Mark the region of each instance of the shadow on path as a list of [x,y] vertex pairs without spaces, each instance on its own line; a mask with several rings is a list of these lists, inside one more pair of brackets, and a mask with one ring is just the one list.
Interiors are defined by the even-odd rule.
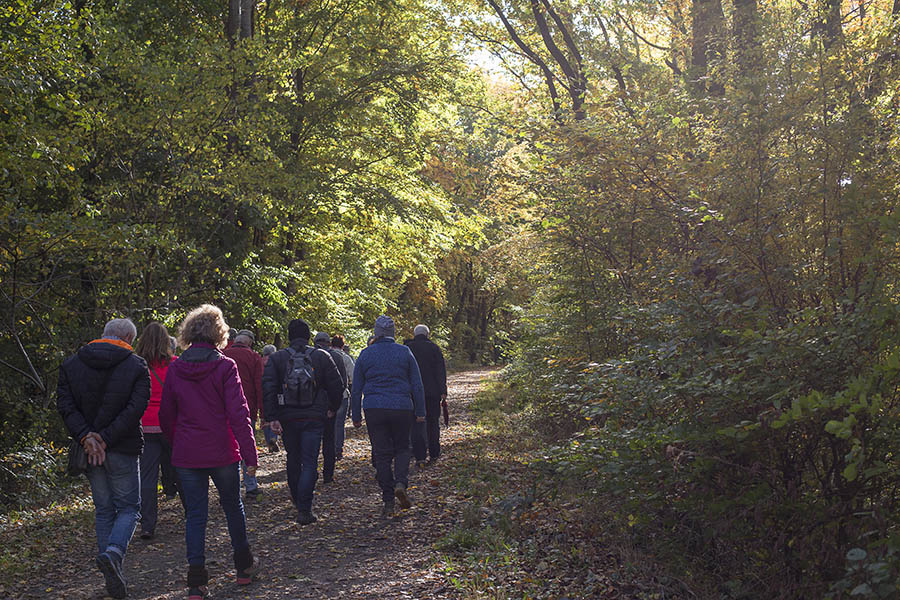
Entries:
[[[421,471],[411,467],[410,492],[413,507],[390,520],[379,519],[381,503],[370,460],[370,448],[365,428],[354,430],[348,420],[344,459],[338,462],[334,483],[323,485],[319,477],[314,504],[319,521],[303,528],[295,523],[296,516],[285,481],[285,454],[261,450],[259,476],[264,491],[259,501],[245,505],[252,546],[264,565],[261,580],[245,588],[236,586],[224,516],[211,486],[210,518],[207,533],[207,563],[211,574],[210,599],[250,598],[285,599],[318,598],[454,598],[459,595],[437,567],[432,544],[456,525],[466,501],[442,475],[453,463],[462,460],[466,448],[476,432],[469,419],[467,407],[490,370],[455,373],[449,379],[450,428],[442,428],[442,459]],[[6,582],[0,596],[14,598],[104,599],[103,579],[93,564],[94,537],[92,525],[78,526],[79,541],[46,539],[46,555],[27,558],[39,565],[39,571],[22,582]],[[183,516],[178,500],[161,500],[157,537],[151,542],[133,538],[126,564],[130,600],[181,598],[186,597]]]

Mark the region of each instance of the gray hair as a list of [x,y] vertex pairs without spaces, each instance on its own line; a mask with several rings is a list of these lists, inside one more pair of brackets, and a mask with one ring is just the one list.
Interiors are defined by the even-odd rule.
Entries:
[[249,346],[253,346],[254,340],[252,337],[242,333],[239,333],[234,339],[234,343],[238,343],[243,344]]
[[125,341],[133,341],[137,336],[137,330],[135,325],[130,319],[124,318],[113,319],[106,323],[102,336],[104,338],[113,338]]
[[263,347],[262,351],[262,355],[265,356],[271,355],[277,351],[277,349],[274,345],[270,344],[268,344]]
[[424,335],[427,337],[430,333],[428,326],[423,324],[415,325],[414,331],[414,335]]

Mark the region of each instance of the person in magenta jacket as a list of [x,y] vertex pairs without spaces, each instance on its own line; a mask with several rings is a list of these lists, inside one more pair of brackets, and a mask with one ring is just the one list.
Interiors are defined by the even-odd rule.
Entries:
[[181,325],[179,345],[186,349],[178,359],[170,365],[164,385],[159,414],[160,427],[172,445],[172,459],[182,490],[186,513],[185,534],[187,551],[189,600],[199,600],[206,595],[208,573],[205,567],[205,533],[208,516],[208,482],[211,477],[218,491],[231,539],[238,585],[248,585],[259,570],[259,562],[252,554],[247,534],[246,519],[240,495],[240,460],[246,461],[248,474],[255,475],[258,459],[247,402],[244,396],[236,363],[219,352],[227,342],[228,329],[220,309],[205,303],[189,313]]

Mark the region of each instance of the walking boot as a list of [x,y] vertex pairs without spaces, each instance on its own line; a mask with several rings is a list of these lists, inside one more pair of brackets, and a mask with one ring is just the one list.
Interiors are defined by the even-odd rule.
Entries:
[[411,503],[408,497],[406,487],[403,483],[397,483],[394,490],[394,494],[399,504],[402,509],[407,509],[411,507]]
[[208,590],[208,572],[204,565],[189,565],[187,578],[188,590],[188,600],[202,600],[207,596]]
[[249,548],[242,551],[234,553],[234,560],[236,571],[236,581],[238,585],[247,585],[257,578],[260,568],[260,564],[258,558],[254,557]]

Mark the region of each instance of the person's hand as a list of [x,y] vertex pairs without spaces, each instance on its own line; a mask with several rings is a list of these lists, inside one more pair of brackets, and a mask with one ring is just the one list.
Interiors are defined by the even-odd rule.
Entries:
[[246,472],[247,476],[251,477],[255,477],[257,470],[257,466],[247,466],[246,468]]
[[107,447],[107,444],[100,434],[96,432],[90,432],[86,436],[94,439],[100,446],[104,451]]
[[416,417],[416,421],[417,423],[421,423],[425,422],[425,417],[423,416],[419,417]]
[[99,466],[103,464],[105,460],[105,443],[101,441],[97,442],[98,435],[94,434],[88,434],[82,441],[82,445],[87,455],[88,464],[94,466]]
[[336,415],[335,411],[329,410],[327,412],[327,416],[328,418],[332,418]]
[[362,424],[362,422],[360,421],[353,421],[353,424],[354,428],[360,428]]
[[282,434],[282,427],[279,420],[274,420],[270,422],[270,428],[272,432],[278,435]]

